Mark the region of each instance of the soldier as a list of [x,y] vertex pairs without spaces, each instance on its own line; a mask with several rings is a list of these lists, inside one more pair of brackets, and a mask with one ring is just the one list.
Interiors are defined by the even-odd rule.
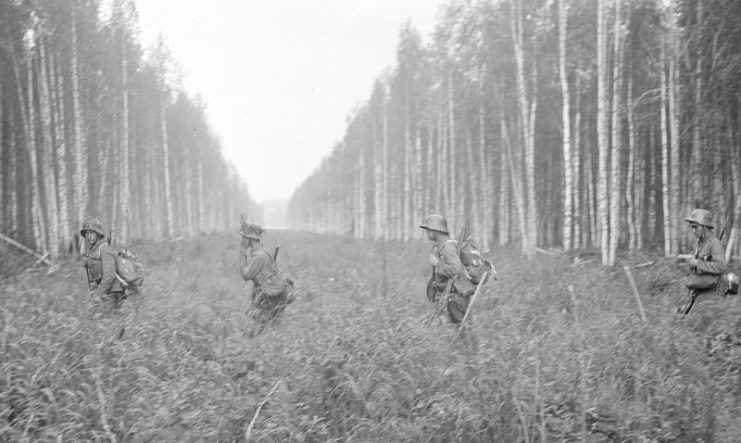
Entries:
[[467,278],[456,278],[466,275],[466,271],[458,253],[456,240],[450,238],[446,219],[442,215],[432,214],[426,217],[420,227],[425,230],[428,239],[433,241],[430,257],[430,263],[432,267],[432,275],[427,286],[427,295],[429,302],[438,303],[439,299],[444,293],[450,279],[455,279],[447,298],[444,302],[447,309],[447,317],[453,323],[460,323],[464,316],[473,292],[471,285]]
[[124,289],[122,284],[116,276],[115,251],[105,240],[105,235],[101,222],[96,218],[89,218],[83,224],[80,230],[80,234],[87,243],[87,251],[83,256],[83,266],[86,270],[89,288],[92,297],[101,303],[107,301],[113,309],[120,307],[124,297]]
[[688,260],[689,272],[685,279],[685,284],[689,290],[689,299],[677,311],[687,315],[695,302],[707,299],[715,293],[720,279],[726,268],[725,252],[720,240],[713,235],[714,225],[710,211],[703,209],[694,209],[686,220],[693,234],[697,238],[696,251]]
[[275,323],[280,315],[284,310],[286,304],[290,303],[289,296],[292,283],[281,276],[273,255],[263,247],[261,239],[264,232],[263,228],[256,224],[243,221],[240,232],[242,239],[240,254],[240,271],[243,278],[247,283],[246,289],[252,305],[256,310],[254,318],[258,323],[256,334],[260,333],[268,323]]

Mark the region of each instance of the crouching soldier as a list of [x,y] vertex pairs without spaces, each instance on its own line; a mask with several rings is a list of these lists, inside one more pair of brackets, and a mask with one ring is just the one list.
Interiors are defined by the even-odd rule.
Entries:
[[276,324],[286,305],[292,302],[291,293],[294,283],[282,276],[275,261],[276,257],[263,247],[261,239],[264,231],[260,226],[253,223],[243,222],[240,232],[242,239],[240,254],[240,271],[243,278],[247,283],[246,288],[247,294],[251,301],[251,305],[255,311],[253,317],[258,324],[258,329],[254,333],[259,334],[268,323]]
[[[475,288],[471,284],[466,277],[466,271],[458,252],[458,242],[450,237],[446,219],[440,215],[433,214],[426,217],[420,227],[425,230],[428,239],[433,241],[430,257],[430,263],[432,267],[432,274],[427,286],[427,296],[429,301],[439,305],[447,311],[447,317],[451,323],[460,323],[464,317]],[[449,294],[445,294],[446,288],[450,284]],[[446,300],[439,300],[444,296]]]
[[83,266],[86,270],[89,291],[92,297],[101,304],[107,304],[114,309],[120,307],[124,297],[124,289],[122,284],[116,276],[116,264],[115,260],[116,252],[105,240],[106,236],[101,223],[97,218],[89,218],[83,224],[80,230],[80,234],[87,244],[87,251],[83,256]]
[[686,220],[697,242],[694,254],[688,259],[689,271],[685,278],[685,284],[689,291],[687,300],[677,311],[682,314],[688,314],[695,303],[708,298],[715,294],[722,275],[726,269],[725,251],[721,242],[713,233],[714,225],[710,211],[703,209],[694,209]]

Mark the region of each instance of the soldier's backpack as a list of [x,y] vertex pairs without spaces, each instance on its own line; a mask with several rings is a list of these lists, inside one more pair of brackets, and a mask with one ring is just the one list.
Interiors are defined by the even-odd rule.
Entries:
[[491,276],[494,272],[494,266],[492,262],[483,258],[481,251],[472,242],[468,240],[462,243],[460,251],[460,258],[466,270],[470,280],[474,285],[478,284],[485,273],[487,273]]
[[115,254],[116,276],[118,278],[125,290],[136,292],[143,283],[144,275],[144,269],[142,264],[136,259],[136,255],[128,249],[123,249]]

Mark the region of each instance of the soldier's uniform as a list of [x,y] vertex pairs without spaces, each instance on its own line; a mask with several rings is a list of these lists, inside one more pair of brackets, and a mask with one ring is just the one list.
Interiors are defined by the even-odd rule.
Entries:
[[466,271],[457,250],[458,244],[456,240],[450,238],[445,218],[436,214],[429,215],[420,227],[426,230],[437,232],[430,254],[432,258],[432,274],[428,282],[427,291],[428,300],[433,303],[437,303],[439,299],[443,294],[450,279],[454,279],[454,283],[451,287],[446,304],[448,317],[451,322],[458,323],[463,319],[473,292],[471,283],[465,278]]
[[97,241],[89,245],[89,249],[83,256],[83,266],[86,270],[89,284],[92,290],[91,296],[102,302],[107,302],[114,308],[120,307],[124,297],[124,289],[122,284],[116,276],[115,251],[105,240],[106,235],[103,230],[101,222],[95,218],[90,218],[84,222],[80,230],[81,237],[85,238],[87,231],[97,233]]
[[263,231],[259,225],[244,223],[240,232],[245,239],[257,240],[253,242],[248,242],[251,246],[242,248],[240,252],[240,271],[244,280],[248,282],[247,290],[252,306],[255,310],[253,317],[259,324],[258,333],[270,322],[275,322],[282,313],[289,302],[290,286],[287,280],[282,277],[272,255],[260,242]]
[[686,220],[695,230],[697,225],[708,229],[702,234],[696,234],[698,239],[693,257],[697,260],[696,265],[690,267],[690,273],[686,276],[685,283],[690,291],[690,299],[680,308],[680,312],[687,309],[687,303],[695,303],[712,297],[716,292],[722,275],[726,269],[725,251],[719,239],[714,236],[710,230],[715,228],[709,211],[702,209],[695,209]]

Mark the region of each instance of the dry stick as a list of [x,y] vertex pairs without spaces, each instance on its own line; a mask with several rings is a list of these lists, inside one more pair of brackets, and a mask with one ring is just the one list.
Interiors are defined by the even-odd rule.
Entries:
[[245,441],[249,442],[252,430],[253,427],[256,421],[263,406],[264,406],[268,399],[273,393],[276,389],[280,381],[280,378],[274,384],[271,390],[263,400],[258,406],[245,434]]
[[115,434],[113,434],[107,420],[107,415],[105,411],[106,407],[106,403],[100,380],[100,374],[99,370],[94,370],[94,376],[97,394],[100,405],[100,409],[101,419],[104,430],[108,436],[111,442],[116,443],[117,440]]
[[484,284],[488,277],[488,271],[483,274],[476,288],[473,296],[471,300],[466,309],[466,311],[462,320],[459,327],[459,331],[463,330],[465,323],[472,309],[472,305],[473,305],[480,291],[481,286]]
[[568,290],[570,294],[573,307],[574,317],[577,330],[580,332],[580,339],[581,339],[579,356],[580,370],[580,375],[579,379],[581,402],[580,412],[581,435],[581,442],[587,442],[587,429],[585,413],[586,393],[586,364],[584,360],[584,334],[580,327],[578,307],[574,290],[573,285],[568,285]]
[[2,234],[0,234],[0,238],[10,244],[20,249],[29,254],[42,259],[43,262],[50,266],[52,265],[51,261],[50,261],[40,254],[35,251]]
[[629,267],[626,264],[624,267],[625,272],[627,275],[635,296],[638,306],[641,317],[643,322],[647,322],[647,320],[641,298],[637,287]]

